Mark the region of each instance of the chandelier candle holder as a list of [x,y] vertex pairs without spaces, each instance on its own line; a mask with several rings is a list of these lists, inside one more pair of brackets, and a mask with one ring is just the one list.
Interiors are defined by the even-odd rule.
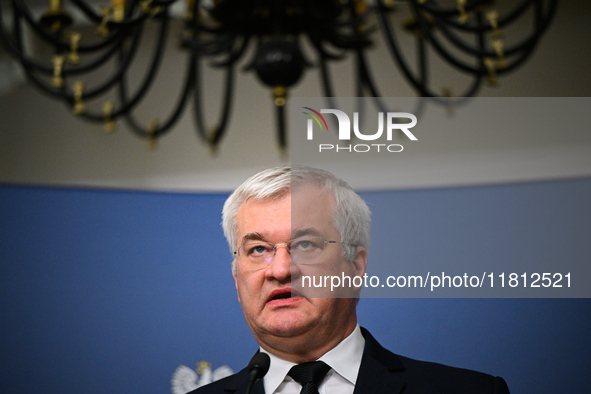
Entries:
[[[288,146],[284,108],[290,89],[300,81],[307,68],[318,67],[324,97],[334,97],[329,63],[349,57],[354,59],[355,71],[353,76],[358,96],[382,97],[369,66],[368,49],[381,38],[391,55],[392,65],[420,97],[428,97],[441,102],[450,100],[451,90],[433,86],[430,78],[432,63],[429,54],[434,54],[468,79],[465,90],[453,96],[463,98],[475,96],[484,83],[494,84],[497,78],[515,70],[529,58],[555,14],[558,0],[411,0],[403,1],[373,0],[109,0],[49,0],[46,5],[39,0],[0,0],[0,38],[10,54],[21,64],[28,80],[51,97],[65,102],[75,115],[89,121],[103,123],[109,132],[121,117],[137,135],[148,140],[151,145],[172,129],[191,100],[197,132],[203,141],[215,151],[224,137],[229,126],[237,65],[244,61],[244,71],[253,72],[261,83],[270,89],[276,114],[278,143],[281,148]],[[146,97],[157,75],[170,37],[169,26],[172,20],[182,20],[183,32],[174,36],[174,45],[179,43],[186,56],[184,79],[177,101],[164,121],[153,119],[141,125],[132,114]],[[202,72],[204,64],[224,71],[224,84],[219,121],[211,128],[204,121]],[[144,30],[148,22],[157,25],[158,37],[146,43],[153,47],[152,57],[137,85],[130,88],[129,77],[138,75],[134,61],[145,38]],[[416,43],[412,62],[399,43],[402,35],[411,35]],[[527,24],[527,32],[508,43],[505,31],[514,24]],[[33,34],[44,48],[44,56],[33,53],[25,42]],[[78,26],[94,26],[93,37],[86,37]],[[405,15],[404,20],[397,22],[397,14]],[[180,1],[185,11],[178,12]]]

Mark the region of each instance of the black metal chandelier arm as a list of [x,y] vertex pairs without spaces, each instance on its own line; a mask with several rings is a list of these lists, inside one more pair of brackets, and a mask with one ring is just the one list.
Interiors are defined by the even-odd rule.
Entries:
[[283,150],[287,148],[287,134],[286,121],[285,110],[284,105],[280,106],[276,106],[276,117],[277,127],[277,135],[279,147]]
[[[195,87],[195,74],[193,65],[191,59],[189,59],[183,85],[184,87],[173,110],[166,121],[161,124],[155,124],[150,127],[142,127],[130,111],[124,113],[124,117],[126,122],[137,135],[144,138],[158,138],[171,130],[173,126],[177,123],[185,109],[191,92]],[[127,88],[124,77],[119,86],[119,94],[122,102],[127,102]]]
[[[91,99],[100,95],[103,94],[122,81],[134,58],[138,50],[141,39],[143,28],[143,26],[139,26],[133,34],[133,38],[131,42],[130,49],[126,51],[125,55],[119,62],[117,71],[108,79],[100,85],[88,91],[84,91],[83,99]],[[158,48],[157,52],[161,55],[163,51],[163,44],[162,40],[166,41],[165,35],[167,31],[168,22],[163,18],[158,44]],[[121,49],[121,46],[114,49]],[[154,68],[158,68],[157,64]],[[153,63],[151,67],[154,67]],[[152,72],[155,74],[155,70]]]
[[56,48],[60,50],[64,50],[69,49],[70,45],[64,41],[60,40],[55,34],[49,33],[46,29],[41,27],[41,24],[37,23],[34,19],[26,5],[23,0],[13,0],[12,2],[15,13],[15,24],[17,19],[23,18],[28,24],[28,25],[34,32],[45,40],[53,44]]
[[[459,94],[456,94],[452,102],[451,98],[444,94],[438,95],[444,99],[439,99],[439,97],[431,98],[437,103],[447,105],[460,105],[468,101],[472,97],[476,95],[482,86],[483,82],[484,71],[482,72],[472,74],[472,81],[464,91]],[[417,37],[417,48],[418,58],[422,84],[426,86],[428,85],[428,67],[427,62],[426,39],[422,37]],[[485,36],[483,32],[477,32],[475,35],[477,39],[477,44],[480,49],[485,48]],[[477,24],[480,25],[483,23],[482,17],[482,13],[476,12],[476,18]],[[481,69],[485,69],[482,59],[476,58]],[[419,106],[423,106],[425,102],[419,102]]]
[[435,97],[436,95],[431,92],[419,81],[414,76],[400,50],[392,28],[387,18],[387,14],[389,10],[384,4],[383,0],[377,0],[378,4],[378,14],[382,27],[384,37],[388,45],[389,52],[404,75],[407,79],[420,94],[422,97]]
[[[119,30],[116,34],[112,34],[108,37],[94,44],[84,44],[79,46],[77,50],[80,53],[92,53],[103,49],[110,46],[118,46],[120,41],[124,40],[127,36],[127,32],[133,30],[127,27],[126,27]],[[67,49],[70,51],[71,47],[70,43],[67,43]],[[140,24],[136,24],[137,26],[141,26],[141,22]]]
[[[513,71],[529,58],[535,48],[535,46],[539,40],[539,37],[532,36],[531,38],[527,40],[521,48],[511,48],[510,52],[504,52],[504,56],[506,61],[506,66],[495,69],[495,73],[498,75],[506,74]],[[498,54],[493,51],[482,51],[472,48],[466,47],[469,51],[471,55],[480,58],[490,57],[491,58],[497,58]],[[477,69],[471,67],[464,64],[464,66],[458,67],[468,72],[475,73]],[[445,56],[449,53],[437,50],[441,55],[449,61],[452,62],[451,56]],[[441,48],[438,43],[433,45],[435,49]],[[483,68],[482,72],[487,73]],[[457,64],[454,60],[453,65]],[[510,60],[506,58],[510,56]]]
[[[369,92],[372,99],[375,105],[380,111],[385,113],[389,111],[384,102],[382,94],[380,93],[375,85],[374,80],[369,67],[369,63],[367,60],[363,51],[359,50],[356,52],[357,66],[359,71],[357,80],[358,86],[358,91],[357,96],[360,97],[366,96],[364,92]],[[427,71],[425,61],[425,55],[422,51],[418,51],[422,54],[419,57],[420,64],[419,68],[421,75],[420,79],[423,85],[427,85]],[[419,97],[417,104],[412,113],[418,116],[424,110],[425,98]],[[418,40],[420,45],[424,46],[424,40]],[[361,109],[357,110],[361,113]]]
[[355,32],[346,34],[341,32],[334,26],[327,25],[319,28],[319,34],[323,39],[339,49],[354,49],[368,46],[371,42],[369,38],[370,33],[375,29],[360,33]]
[[[15,18],[14,25],[14,36],[13,36],[5,30],[4,25],[0,23],[0,39],[4,44],[5,47],[9,52],[13,56],[26,68],[33,69],[41,73],[49,75],[53,74],[53,68],[26,56],[23,52],[23,48],[21,42],[22,41],[21,36],[20,21]],[[2,17],[2,12],[0,6],[0,22]],[[16,46],[13,40],[17,41]]]
[[[69,44],[59,39],[56,35],[50,33],[35,21],[28,8],[22,0],[13,0],[13,20],[15,25],[23,19],[34,32],[46,41],[51,43],[59,50],[64,50],[69,49]],[[0,23],[3,25],[2,19],[0,19]],[[0,16],[1,12],[2,7],[0,5]]]
[[327,59],[321,56],[319,61],[321,70],[320,77],[325,97],[330,108],[335,108],[336,106],[334,98],[334,93],[331,80],[329,74]]
[[[520,4],[513,9],[512,11],[498,19],[497,23],[499,28],[502,28],[509,24],[513,22],[524,14],[531,5],[537,8],[535,9],[542,10],[544,7],[544,0],[535,0],[532,4],[532,0],[522,0]],[[552,19],[555,13],[557,8],[558,0],[547,0],[547,6],[548,10],[546,13],[547,22],[543,22],[547,25],[541,31],[545,30],[547,26]]]
[[[60,99],[64,99],[65,92],[65,88],[63,86],[59,92],[54,88],[50,88],[47,84],[43,83],[41,79],[36,76],[33,71],[37,71],[34,66],[26,62],[21,61],[24,70],[29,80],[42,91],[47,94],[55,97]],[[4,35],[2,34],[2,38],[4,39]],[[16,44],[20,46],[20,42]],[[7,44],[13,45],[12,44],[7,42]],[[21,60],[19,57],[19,61]]]
[[[127,57],[118,71],[105,82],[89,91],[85,91],[81,98],[85,100],[91,99],[104,93],[110,89],[120,81],[125,71],[130,65],[134,55],[137,51],[140,42],[142,26],[140,26],[135,33],[131,45],[132,50],[130,50]],[[37,81],[36,85],[42,87],[45,92],[51,95],[62,99],[70,104],[74,104],[74,94],[68,93],[63,89],[57,90],[48,86],[35,77],[31,77]],[[63,70],[62,76],[64,79],[81,73],[86,70],[77,69]],[[21,59],[23,65],[38,72],[47,71],[45,66],[42,68]],[[86,117],[91,120],[98,120],[102,118],[98,116],[80,114],[81,116]],[[108,59],[111,54],[106,54],[102,58]],[[93,69],[90,64],[85,69]],[[53,72],[51,68],[49,73]],[[116,118],[115,114],[112,118]],[[114,50],[118,49],[115,46]]]
[[87,73],[93,70],[97,69],[108,61],[114,56],[115,56],[117,51],[125,40],[130,39],[135,47],[139,46],[139,41],[141,34],[138,34],[144,26],[139,26],[133,34],[118,36],[116,41],[107,50],[94,60],[82,65],[77,65],[74,67],[65,64],[62,74],[65,76],[73,76]]
[[[406,3],[411,3],[418,4],[426,12],[434,16],[441,17],[458,17],[460,14],[457,4],[448,8],[443,8],[437,3],[433,1],[429,1],[421,2],[418,0],[407,0]],[[470,1],[467,1],[463,8],[467,12],[473,11],[477,7],[486,5],[490,4],[490,0],[474,0]]]
[[[472,56],[481,58],[488,57],[492,58],[497,57],[497,53],[493,50],[480,49],[476,49],[467,44],[454,34],[441,21],[437,20],[435,22],[437,27],[453,46],[462,52]],[[422,30],[426,35],[433,46],[441,55],[451,63],[465,71],[473,73],[475,72],[473,68],[453,57],[450,52],[446,51],[440,41],[431,32],[427,25],[423,20],[419,20]],[[505,55],[509,55],[506,51],[504,51]]]
[[133,18],[125,19],[118,21],[110,21],[106,23],[109,28],[109,30],[113,30],[116,31],[121,29],[125,29],[134,28],[139,25],[143,23],[147,20],[159,15],[167,9],[165,8],[159,12],[153,14],[146,12],[142,12],[137,16]]
[[357,97],[365,97],[365,91],[369,92],[377,108],[382,112],[388,112],[381,95],[375,86],[365,57],[362,51],[358,50],[356,53],[357,67],[358,71],[357,76]]
[[322,54],[320,54],[319,65],[320,63],[321,79],[325,97],[334,97],[334,93],[331,80],[329,75],[330,73],[328,69],[327,58]]
[[382,96],[373,82],[373,78],[369,69],[367,61],[364,54],[361,50],[357,50],[356,55],[358,71],[360,79],[373,97],[380,97]]
[[[555,14],[557,1],[552,0],[550,8],[544,15],[539,15],[543,13],[541,8],[537,7],[538,17],[535,22],[536,24],[534,32],[529,38],[516,45],[503,51],[505,56],[511,56],[512,58],[506,61],[506,64],[502,67],[495,69],[495,73],[498,75],[503,75],[513,71],[524,63],[532,54],[542,34],[546,30]],[[497,57],[497,53],[484,51],[482,45],[480,49],[471,48],[470,52],[478,56],[484,54],[482,57]]]
[[[130,98],[126,96],[126,100],[123,100],[119,109],[114,111],[111,117],[115,119],[134,108],[144,96],[153,82],[162,60],[162,54],[167,40],[167,36],[169,25],[169,19],[164,15],[160,18],[162,19],[158,38],[150,64],[150,66],[148,70],[134,95]],[[132,47],[131,51],[127,51],[127,53],[122,55],[124,60],[122,65],[119,69],[117,75],[119,81],[123,82],[128,64],[124,63],[133,57],[132,51],[135,52],[138,48]]]
[[[167,8],[174,4],[176,2],[181,0],[153,0],[148,4],[151,6],[158,7]],[[133,0],[134,2],[135,3],[140,4],[144,2],[144,0]]]
[[234,64],[230,64],[226,69],[226,73],[224,95],[222,111],[220,115],[220,119],[209,135],[205,125],[205,119],[202,107],[202,99],[201,95],[202,91],[201,82],[201,60],[197,55],[193,54],[191,56],[194,60],[195,79],[194,100],[194,117],[198,134],[202,139],[205,142],[215,149],[225,132],[231,112],[234,74]]
[[226,59],[218,61],[213,61],[209,64],[215,68],[221,68],[226,67],[237,62],[241,58],[245,52],[250,42],[251,37],[250,35],[246,35],[242,37],[241,42],[238,47],[231,50]]
[[[197,18],[193,17],[192,19],[185,20],[185,27],[192,31],[216,35],[217,34],[223,34],[228,32],[231,30],[226,26],[209,26],[200,22]],[[239,31],[240,29],[234,28],[233,31]],[[242,28],[243,24],[240,25]]]
[[[389,51],[395,62],[399,67],[401,71],[417,92],[424,97],[437,98],[441,96],[433,92],[421,81],[417,79],[411,70],[400,50],[392,28],[387,18],[387,12],[388,10],[382,0],[377,0],[379,8],[378,12],[382,27],[384,36],[386,40]],[[469,88],[468,93],[477,91],[478,87],[481,84],[480,75],[476,74],[471,87]],[[426,70],[421,70],[421,75],[425,75]],[[445,102],[447,104],[450,100],[447,98]],[[444,101],[435,100],[435,101],[444,103]]]
[[56,88],[50,87],[34,74],[35,69],[26,63],[22,63],[24,71],[27,76],[28,80],[35,86],[44,93],[62,100],[71,108],[74,104],[74,99],[72,95],[68,95],[65,82],[57,91]]
[[95,23],[99,23],[103,20],[103,16],[95,12],[95,10],[85,2],[82,0],[71,0],[88,19]]
[[[470,98],[475,96],[482,86],[483,82],[483,73],[472,74],[472,81],[463,92],[455,95],[453,99],[444,93],[440,94],[433,93],[430,97],[430,100],[439,104],[448,105],[452,104],[457,105],[467,102]],[[426,39],[422,37],[417,37],[417,60],[419,64],[418,69],[419,67],[420,79],[417,81],[427,88],[429,85],[429,75],[427,61]],[[478,34],[478,45],[482,48],[484,45],[484,34]],[[424,101],[419,101],[418,105],[420,109],[424,106]],[[479,59],[481,67],[485,68],[480,59]]]
[[[432,5],[427,3],[423,4],[420,4],[421,10],[428,14],[434,19],[445,19],[445,24],[454,28],[460,31],[476,33],[477,32],[488,32],[492,29],[490,25],[476,25],[465,23],[461,23],[458,19],[459,13],[456,8],[453,10],[446,10],[446,12],[438,12],[434,10]],[[496,23],[498,28],[502,28],[512,22],[516,19],[522,16],[525,11],[532,5],[531,0],[522,0],[521,3],[516,6],[508,13],[500,17],[499,18]],[[465,10],[467,13],[473,10],[466,5]],[[484,0],[482,5],[486,5],[489,0]],[[556,3],[559,0],[550,0],[548,1]]]
[[513,48],[527,48],[531,47],[531,49],[536,46],[543,33],[547,30],[556,13],[558,0],[550,0],[549,7],[545,13],[541,5],[542,0],[538,0],[535,7],[536,19],[534,20],[535,26],[534,30],[530,37],[522,42],[511,47],[506,48],[504,51],[506,55],[513,55]]
[[[15,15],[14,20],[15,20],[14,27],[14,45],[5,30],[3,24],[1,25],[0,36],[5,45],[14,56],[20,61],[29,80],[43,92],[59,99],[67,100],[65,88],[63,86],[58,92],[55,88],[51,88],[35,75],[33,71],[38,71],[35,63],[30,61],[22,56],[23,47],[22,46],[22,32],[20,23],[20,19],[16,15],[19,11],[12,9]],[[0,22],[2,19],[2,15],[0,11]]]
[[[541,17],[541,20],[536,20],[536,27],[534,32],[526,39],[509,47],[503,49],[503,54],[508,57],[520,52],[531,49],[539,39],[541,35],[547,28],[554,14],[555,8],[551,8],[546,14]],[[455,34],[440,20],[434,20],[438,28],[447,39],[457,48],[466,53],[480,57],[496,57],[497,53],[492,50],[483,50],[477,49],[467,44]],[[537,9],[538,13],[542,10],[541,9]]]
[[[89,63],[80,66],[70,67],[66,64],[62,71],[62,77],[73,76],[83,74],[99,67],[110,59],[115,53],[121,41],[125,40],[127,37],[121,35],[108,51],[104,52],[101,56]],[[6,38],[5,42],[7,47],[13,56],[17,57],[20,63],[34,69],[41,74],[50,75],[54,74],[54,67],[40,62],[26,56],[22,47],[18,49]],[[2,29],[0,33],[4,38],[5,33]]]
[[261,41],[262,40],[258,39],[255,44],[255,49],[251,55],[251,56],[244,66],[242,66],[242,71],[251,71],[255,69],[257,57],[257,53],[259,53],[261,49]]
[[[238,33],[223,26],[218,28],[210,29],[199,22],[195,16],[192,19],[185,21],[185,33],[181,35],[180,40],[183,46],[200,55],[209,56],[213,56],[228,51],[236,37]],[[193,8],[193,14],[198,15],[197,1]],[[198,38],[202,33],[206,33],[209,38]]]
[[235,37],[235,35],[228,33],[205,40],[196,38],[194,33],[192,38],[181,38],[182,45],[192,51],[204,56],[214,56],[228,51]]
[[346,56],[346,52],[342,49],[338,49],[342,52],[338,53],[329,52],[325,46],[321,37],[319,37],[308,32],[307,35],[311,43],[319,54],[327,60],[343,60]]
[[22,32],[20,24],[20,18],[16,9],[13,9],[13,17],[14,23],[13,30],[13,34],[7,32],[3,22],[3,13],[1,5],[0,8],[0,39],[4,44],[5,48],[9,51],[10,54],[16,58],[22,63],[24,67],[37,68],[43,69],[45,66],[28,58],[22,54]]
[[[93,22],[98,23],[102,22],[105,17],[101,14],[96,12],[94,8],[89,5],[83,0],[71,0],[80,10],[84,15]],[[126,24],[132,23],[135,24],[146,18],[145,17],[130,19],[134,12],[137,8],[141,7],[142,0],[131,0],[127,5],[125,12],[125,18]],[[109,21],[109,27],[121,25],[119,22]],[[156,5],[167,7],[177,0],[173,0],[167,3],[170,4],[158,4]],[[153,5],[156,4],[156,1],[153,1],[149,4]]]
[[[54,33],[51,33],[35,20],[33,16],[23,0],[13,0],[13,7],[15,11],[18,11],[18,19],[23,18],[34,32],[45,41],[52,44],[56,49],[64,51],[72,49],[71,48],[70,42],[62,39]],[[96,48],[84,48],[84,46],[80,46],[78,51],[90,51]]]
[[[350,11],[350,17],[344,21],[340,21],[332,17],[316,13],[310,9],[300,11],[310,19],[302,19],[302,29],[310,38],[313,34],[321,37],[325,41],[340,49],[353,49],[363,47],[371,44],[370,35],[376,30],[373,28],[367,28],[362,32],[357,28],[367,20],[366,15],[356,15],[354,11]],[[349,30],[349,32],[343,32],[343,30]]]
[[[543,33],[548,27],[556,12],[557,0],[551,0],[551,9],[546,14],[546,16],[541,15],[542,11],[538,6],[537,11],[537,18],[535,22],[538,25],[535,30],[537,37],[533,34],[528,41],[528,46],[523,50],[518,58],[512,60],[511,64],[504,68],[497,70],[497,74],[501,75],[513,71],[524,63],[528,59],[531,57]],[[541,0],[537,1],[541,3]]]
[[60,91],[56,91],[56,89],[48,86],[32,72],[31,67],[23,66],[24,71],[27,76],[28,80],[42,92],[60,99],[66,103],[71,107],[74,103],[72,96],[68,96],[65,87],[60,88]]
[[339,30],[345,28],[355,29],[358,26],[364,24],[367,20],[366,15],[360,15],[356,14],[352,11],[349,19],[343,21],[335,20],[331,20],[323,21],[321,20],[316,23],[316,27],[320,24],[323,26],[329,26],[330,29]]
[[[125,13],[125,22],[123,23],[113,21],[109,21],[108,24],[110,28],[123,25],[136,24],[144,20],[148,14],[146,16],[142,15],[138,17],[130,19],[136,9],[141,7],[142,0],[132,0],[127,5]],[[102,14],[98,13],[89,5],[83,0],[69,0],[75,4],[84,15],[94,23],[99,23],[103,21],[104,17]],[[167,4],[156,4],[165,7],[167,7],[177,0],[173,0]],[[157,3],[152,1],[151,6]]]
[[[19,15],[18,19],[24,18],[30,28],[45,41],[52,44],[59,50],[71,50],[71,42],[61,39],[56,35],[49,32],[35,21],[28,8],[24,3],[23,0],[14,0],[14,9],[19,11]],[[87,45],[79,45],[76,52],[85,53],[95,52],[120,41],[125,37],[118,34],[112,34],[111,36],[95,44]],[[140,22],[147,18],[147,15],[140,18],[142,18]],[[134,24],[139,25],[139,22]]]
[[[458,12],[457,2],[456,0],[455,4],[450,1],[447,2],[454,4],[449,7],[444,7],[440,5],[440,0],[397,0],[398,2],[403,3],[419,3],[425,10],[432,14],[440,16],[457,16]],[[475,7],[485,4],[491,0],[467,0],[464,6],[464,10],[471,10]]]
[[223,108],[223,114],[219,123],[213,130],[213,133],[211,137],[211,143],[214,147],[218,145],[225,133],[230,116],[232,103],[234,80],[234,69],[233,64],[226,69],[225,94]]
[[[165,17],[162,17],[160,32],[150,67],[138,89],[132,98],[122,101],[119,108],[112,111],[109,115],[111,120],[116,120],[122,115],[130,111],[137,106],[152,84],[160,64],[168,30],[169,19]],[[138,28],[129,50],[123,56],[120,67],[114,75],[104,84],[88,92],[84,92],[80,99],[87,100],[105,92],[118,83],[122,83],[123,78],[139,45],[142,29]],[[105,115],[102,113],[94,113],[86,111],[78,115],[84,119],[96,122],[105,122]],[[62,98],[71,105],[75,102],[73,94],[62,93]]]
[[[449,63],[458,69],[470,74],[477,75],[486,71],[481,66],[475,67],[466,63],[451,55],[451,53],[445,49],[438,39],[432,34],[427,22],[420,14],[420,10],[416,9],[413,2],[413,6],[411,7],[415,13],[418,22],[421,28],[421,32],[425,34],[430,43],[439,55]],[[496,54],[492,55],[496,57]]]
[[[14,24],[13,29],[14,37],[13,35],[14,43],[12,41],[11,37],[5,30],[5,28],[2,22],[2,8],[0,5],[0,38],[5,45],[6,48],[20,61],[27,76],[35,86],[45,93],[52,95],[58,98],[62,98],[62,94],[56,91],[45,84],[32,72],[36,70],[35,65],[28,61],[28,59],[22,57],[21,53],[23,49],[22,46],[22,33],[20,21],[17,15],[18,11],[13,8]],[[65,92],[64,88],[61,89]]]

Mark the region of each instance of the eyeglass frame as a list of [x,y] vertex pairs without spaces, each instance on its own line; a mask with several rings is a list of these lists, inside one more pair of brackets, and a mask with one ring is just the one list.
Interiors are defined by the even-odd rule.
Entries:
[[[277,247],[284,246],[289,255],[292,256],[291,251],[291,244],[293,241],[306,238],[305,236],[301,236],[290,240],[286,243],[275,244],[271,242],[260,240],[249,243],[244,244],[238,247],[236,251],[233,252],[234,257],[236,260],[236,256],[240,256],[239,251],[247,245],[260,243],[261,244],[267,244],[272,246],[273,251],[273,255],[269,262],[269,266],[276,256]],[[313,235],[314,238],[319,238],[323,239],[324,245],[329,244],[340,244],[358,247],[359,245],[341,241],[328,240],[324,240],[322,236]],[[264,267],[263,263],[260,268]]]

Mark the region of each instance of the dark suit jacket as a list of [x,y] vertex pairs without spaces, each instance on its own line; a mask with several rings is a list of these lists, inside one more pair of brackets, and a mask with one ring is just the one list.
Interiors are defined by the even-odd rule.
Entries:
[[[366,341],[364,352],[355,388],[354,394],[391,394],[398,393],[402,394],[429,393],[503,394],[509,392],[505,381],[501,378],[474,371],[446,366],[439,364],[414,360],[394,354],[381,346],[371,335],[368,331],[362,328],[362,332]],[[243,369],[238,373],[195,390],[190,394],[219,394],[244,393],[248,383],[249,375],[247,370]],[[253,387],[252,394],[264,394],[264,389],[261,378]]]

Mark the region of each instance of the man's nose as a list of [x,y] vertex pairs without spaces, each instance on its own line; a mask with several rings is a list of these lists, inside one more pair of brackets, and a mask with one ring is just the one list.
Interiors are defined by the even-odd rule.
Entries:
[[279,244],[275,246],[273,259],[267,271],[267,275],[280,281],[283,281],[291,276],[291,267],[292,261],[287,244]]

